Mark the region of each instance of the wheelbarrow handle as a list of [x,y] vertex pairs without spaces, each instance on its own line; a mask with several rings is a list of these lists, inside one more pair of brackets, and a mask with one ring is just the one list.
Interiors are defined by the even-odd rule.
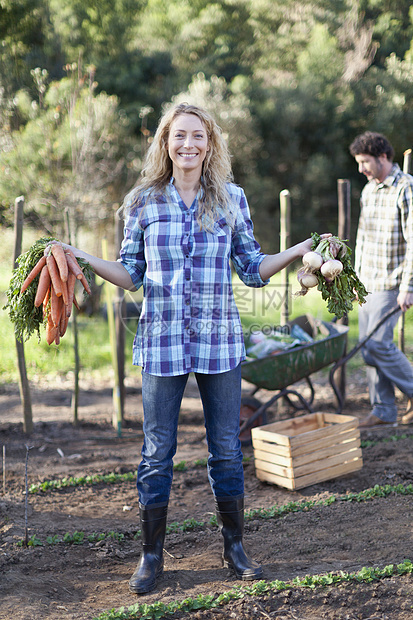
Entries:
[[339,407],[336,413],[341,413],[344,403],[344,399],[337,387],[334,380],[334,375],[338,368],[339,368],[348,362],[365,344],[384,323],[395,314],[401,311],[400,307],[397,306],[382,317],[382,318],[376,325],[349,353],[338,360],[331,369],[329,378],[331,386],[339,403]]

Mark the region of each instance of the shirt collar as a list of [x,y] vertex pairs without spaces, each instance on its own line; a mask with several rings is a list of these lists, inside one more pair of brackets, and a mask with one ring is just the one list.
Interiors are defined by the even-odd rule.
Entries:
[[380,183],[378,184],[378,188],[385,186],[390,187],[394,184],[396,179],[400,172],[400,168],[398,164],[394,163],[389,173],[385,179]]
[[[197,193],[196,198],[198,200],[203,197],[204,193],[202,182],[203,177],[201,177],[201,182],[200,187]],[[176,192],[177,191],[174,185],[174,182],[175,180],[173,176],[172,175],[168,184],[171,190],[173,186]]]

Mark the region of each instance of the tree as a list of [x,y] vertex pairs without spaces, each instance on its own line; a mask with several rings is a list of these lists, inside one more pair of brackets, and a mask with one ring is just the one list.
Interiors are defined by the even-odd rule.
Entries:
[[161,0],[149,0],[143,13],[136,31],[136,45],[148,52],[159,50],[170,53],[174,67],[190,80],[192,75],[202,72],[208,77],[217,74],[229,81],[237,75],[246,73],[248,65],[245,57],[253,40],[253,34],[249,19],[249,0],[225,0],[218,2],[211,2],[207,0],[196,0],[192,2],[185,0],[172,0],[166,3]]
[[40,93],[38,102],[32,101],[25,91],[18,93],[16,98],[20,114],[28,119],[22,130],[11,133],[12,147],[8,152],[0,153],[0,189],[11,203],[17,195],[24,194],[28,208],[33,210],[46,232],[63,236],[65,228],[64,209],[69,209],[73,224],[72,231],[81,227],[96,228],[113,216],[113,210],[124,188],[126,164],[124,154],[126,141],[125,120],[119,115],[117,98],[102,93],[96,95],[93,67],[84,75],[75,64],[67,68],[69,76],[59,82],[53,82],[46,88],[47,72],[38,69],[33,71]]
[[[0,40],[2,44],[0,48],[0,84],[4,89],[6,96],[11,97],[13,93],[22,88],[32,89],[33,87],[30,71],[37,66],[45,67],[54,78],[59,78],[63,76],[62,67],[64,61],[61,52],[58,41],[52,28],[50,28],[48,6],[46,0],[2,0],[0,4]],[[30,93],[35,97],[35,90]]]

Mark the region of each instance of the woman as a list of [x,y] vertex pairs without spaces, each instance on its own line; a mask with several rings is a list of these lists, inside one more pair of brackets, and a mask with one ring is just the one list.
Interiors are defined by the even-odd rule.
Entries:
[[243,545],[244,499],[243,457],[239,439],[239,419],[241,395],[241,362],[245,354],[241,325],[232,292],[230,258],[242,281],[249,286],[260,287],[268,283],[270,277],[311,249],[311,238],[277,255],[264,255],[254,238],[248,206],[243,189],[233,184],[229,152],[219,127],[208,112],[194,105],[180,104],[169,109],[161,119],[148,153],[139,184],[127,197],[124,204],[125,228],[119,261],[104,261],[73,248],[77,256],[86,259],[100,276],[118,286],[131,290],[144,286],[144,301],[133,348],[133,363],[142,367],[142,392],[144,413],[142,459],[138,468],[137,484],[142,528],[143,550],[139,564],[129,582],[130,591],[140,594],[152,590],[163,570],[163,546],[166,528],[167,509],[173,474],[173,458],[176,451],[179,408],[189,373],[195,373],[203,405],[209,454],[208,475],[214,497],[218,523],[224,539],[223,564],[232,567],[238,579],[249,580],[262,578],[262,568],[247,555]]

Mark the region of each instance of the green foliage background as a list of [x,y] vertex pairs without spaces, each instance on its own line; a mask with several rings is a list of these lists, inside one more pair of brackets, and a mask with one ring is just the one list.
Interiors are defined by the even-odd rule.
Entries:
[[363,183],[347,150],[356,134],[366,129],[384,132],[394,144],[398,162],[413,142],[413,10],[409,0],[225,0],[37,0],[1,0],[0,7],[0,195],[3,223],[8,224],[14,197],[24,194],[30,221],[49,234],[64,233],[63,212],[69,208],[74,229],[90,226],[103,234],[121,200],[137,179],[148,140],[154,131],[164,103],[176,97],[193,98],[213,110],[226,134],[232,151],[236,181],[245,188],[252,208],[257,235],[265,251],[278,250],[279,192],[286,187],[291,192],[293,208],[292,242],[298,241],[314,230],[337,230],[337,178],[351,179],[353,199],[352,236],[358,219],[358,196]]

